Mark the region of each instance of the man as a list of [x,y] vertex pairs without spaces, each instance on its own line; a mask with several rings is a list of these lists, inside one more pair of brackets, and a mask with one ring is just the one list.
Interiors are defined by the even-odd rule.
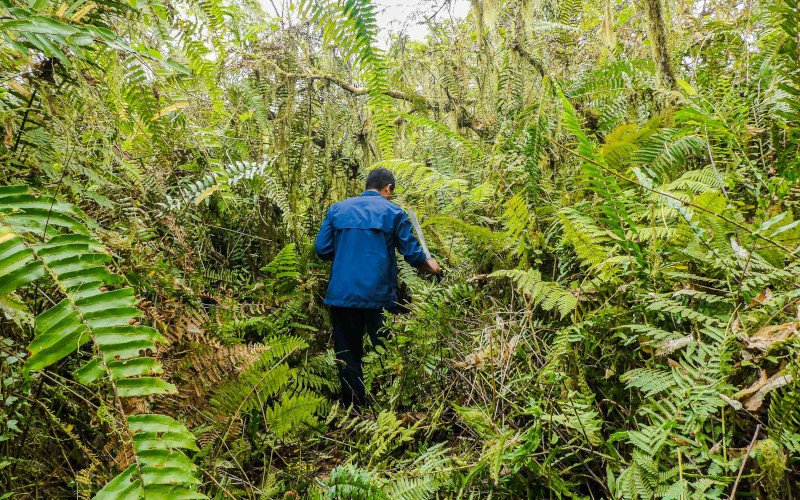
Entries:
[[394,193],[395,181],[393,174],[385,168],[375,168],[367,177],[365,190],[361,195],[336,203],[329,208],[316,239],[315,249],[320,258],[333,261],[330,281],[324,303],[330,307],[335,352],[340,363],[341,399],[344,405],[362,406],[367,402],[362,372],[363,336],[366,330],[375,346],[379,343],[378,332],[382,326],[384,310],[392,307],[397,302],[397,266],[395,248],[401,253],[409,264],[436,275],[441,271],[436,259],[427,257],[412,231],[412,225],[404,211],[389,200]]

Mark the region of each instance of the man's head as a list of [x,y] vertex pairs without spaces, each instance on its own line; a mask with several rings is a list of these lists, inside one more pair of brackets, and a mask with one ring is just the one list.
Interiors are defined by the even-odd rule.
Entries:
[[374,190],[378,192],[386,199],[390,199],[393,194],[395,186],[395,179],[391,171],[383,167],[379,167],[371,171],[368,175],[366,181],[366,190]]

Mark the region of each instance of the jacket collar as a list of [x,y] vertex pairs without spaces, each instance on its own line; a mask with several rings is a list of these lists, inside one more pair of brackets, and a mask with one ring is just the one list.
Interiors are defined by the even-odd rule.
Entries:
[[361,196],[381,196],[381,194],[379,192],[370,190],[364,190],[366,191],[362,192]]

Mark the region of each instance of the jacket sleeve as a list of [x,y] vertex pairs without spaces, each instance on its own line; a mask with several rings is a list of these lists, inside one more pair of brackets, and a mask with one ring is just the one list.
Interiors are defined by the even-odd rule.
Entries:
[[331,260],[334,256],[334,233],[333,224],[331,218],[331,211],[330,208],[327,212],[316,238],[315,247],[315,251],[320,258],[324,260]]
[[396,242],[396,246],[399,252],[403,255],[406,262],[415,267],[422,265],[428,259],[413,232],[413,227],[407,215],[403,212],[397,225],[395,232]]

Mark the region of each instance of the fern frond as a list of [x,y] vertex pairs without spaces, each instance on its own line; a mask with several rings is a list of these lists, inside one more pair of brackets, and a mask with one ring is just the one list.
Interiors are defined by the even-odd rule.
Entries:
[[565,289],[559,284],[555,282],[544,281],[539,271],[531,269],[527,271],[517,270],[502,270],[493,272],[489,277],[501,277],[510,278],[520,292],[528,294],[538,306],[547,311],[557,309],[563,319],[577,307],[578,299],[571,291]]
[[388,410],[382,410],[375,420],[354,421],[349,423],[350,427],[362,436],[364,449],[363,450],[364,456],[368,457],[370,466],[381,463],[389,453],[406,443],[413,440],[421,421],[418,421],[412,425],[407,425],[392,412]]
[[504,227],[509,240],[516,242],[518,246],[524,244],[523,234],[532,230],[534,222],[532,215],[528,207],[527,197],[523,191],[521,191],[505,201],[503,216]]
[[294,430],[304,430],[308,427],[315,427],[317,423],[317,415],[324,402],[324,397],[307,394],[289,394],[284,392],[278,402],[264,410],[264,419],[269,426],[269,430],[279,438]]
[[467,189],[467,182],[462,179],[449,177],[421,163],[403,159],[396,159],[374,163],[373,168],[382,167],[390,169],[397,179],[398,185],[403,186],[404,197],[421,197],[434,198],[439,191],[447,189],[454,193],[464,193]]
[[[787,385],[782,388],[775,391],[771,394],[771,399],[768,413],[769,417],[769,430],[771,435],[776,439],[781,440],[795,435],[800,435],[800,382],[796,376],[792,376],[792,381]],[[798,368],[797,364],[793,363],[790,367],[789,372],[792,375],[797,372]]]
[[379,486],[376,479],[368,472],[355,468],[349,466],[339,466],[333,469],[330,475],[323,485],[323,493],[325,498],[345,498],[355,500],[373,500],[390,499],[387,495]]
[[660,311],[676,315],[683,318],[697,322],[710,327],[721,326],[723,325],[722,321],[716,318],[710,317],[690,307],[684,305],[680,302],[669,297],[660,297],[654,296],[652,301],[646,308],[651,311]]
[[676,385],[672,372],[668,370],[657,370],[644,368],[630,370],[620,377],[621,381],[626,382],[628,388],[635,387],[645,392],[646,398],[660,393]]
[[633,153],[632,159],[633,163],[642,165],[654,179],[663,181],[669,178],[692,157],[698,157],[705,154],[706,143],[703,138],[693,135],[680,135],[673,129],[660,129],[658,133],[654,134]]
[[[65,298],[35,318],[35,338],[29,347],[30,353],[25,365],[27,372],[39,371],[80,350],[83,345],[91,341],[94,347],[92,358],[74,374],[82,384],[90,384],[105,374],[116,398],[141,397],[175,392],[175,387],[158,376],[163,370],[155,358],[142,356],[142,352],[155,351],[157,342],[164,342],[163,336],[155,329],[133,322],[140,314],[132,288],[106,289],[120,280],[104,266],[111,258],[91,236],[91,232],[79,219],[78,213],[71,205],[60,203],[50,197],[30,195],[26,186],[0,186],[0,294],[6,294],[48,276]],[[137,461],[98,491],[96,498],[117,498],[121,495],[149,496],[165,493],[192,498],[205,498],[190,487],[200,482],[195,476],[196,468],[180,449],[197,450],[194,437],[185,427],[170,417],[154,414],[127,416],[119,409],[127,423]],[[33,236],[43,242],[34,243]]]
[[260,407],[283,388],[287,386],[296,373],[296,369],[289,367],[285,360],[289,355],[308,346],[305,342],[296,337],[287,336],[271,339],[257,361],[251,364],[249,368],[235,379],[227,382],[215,388],[210,399],[211,404],[220,412],[230,414],[238,412],[246,413]]
[[594,219],[572,208],[565,208],[558,212],[560,222],[562,226],[564,239],[573,247],[576,253],[586,266],[598,266],[604,263],[609,257],[614,255],[611,236],[608,231],[597,226]]
[[474,158],[479,159],[483,154],[481,147],[469,139],[451,129],[446,125],[438,121],[415,114],[403,113],[401,115],[403,119],[417,127],[423,127],[433,130],[437,135],[447,139],[456,147],[465,150]]
[[543,421],[550,422],[561,425],[570,430],[572,434],[579,437],[583,440],[588,440],[588,445],[597,446],[601,444],[603,440],[601,432],[603,421],[599,418],[599,414],[590,402],[583,401],[581,395],[572,393],[567,396],[566,401],[560,402],[560,412],[556,414],[542,414]]
[[294,244],[290,243],[280,250],[273,260],[261,269],[269,276],[269,281],[264,285],[270,290],[284,292],[292,289],[301,275],[299,269],[299,263]]
[[437,479],[431,475],[412,478],[395,478],[389,486],[383,488],[388,498],[402,500],[427,500],[435,493],[439,486]]

